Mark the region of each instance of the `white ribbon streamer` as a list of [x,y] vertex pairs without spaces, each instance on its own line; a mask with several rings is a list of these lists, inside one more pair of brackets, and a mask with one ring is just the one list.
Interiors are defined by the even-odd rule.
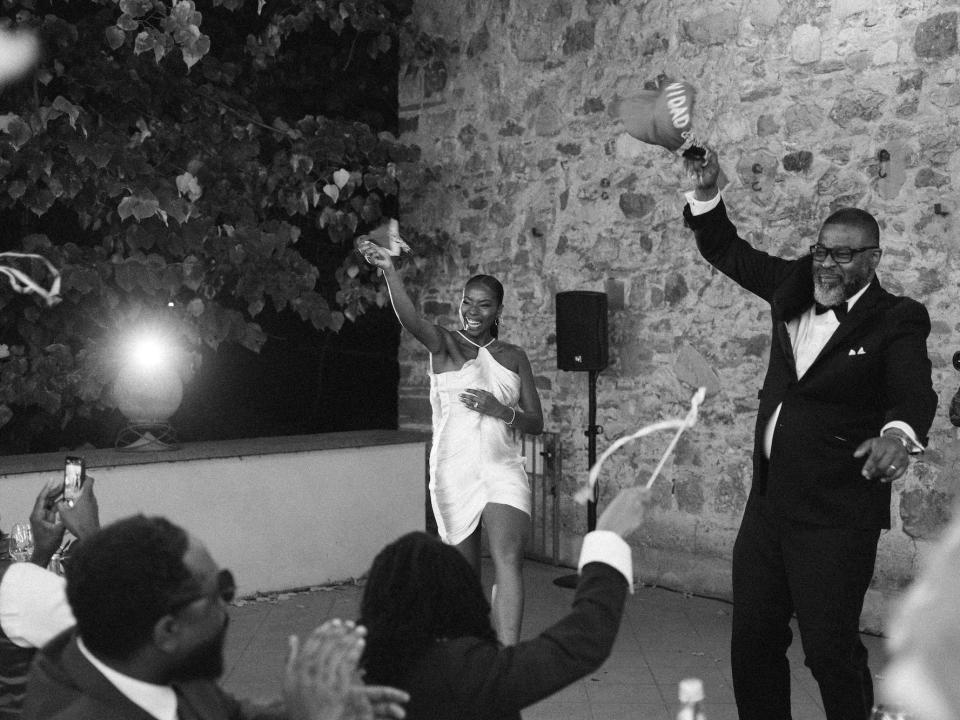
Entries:
[[45,265],[53,277],[49,290],[45,289],[24,272],[11,266],[0,265],[0,272],[8,278],[11,286],[17,293],[35,293],[44,299],[51,306],[60,301],[59,297],[61,280],[59,271],[43,256],[30,253],[8,252],[1,252],[0,258],[21,258],[39,260]]
[[627,443],[658,431],[675,429],[676,432],[646,484],[646,489],[650,489],[676,445],[683,432],[694,425],[697,420],[699,407],[705,398],[706,388],[701,386],[692,397],[689,411],[683,419],[666,420],[651,424],[643,427],[631,435],[622,437],[617,440],[605,450],[590,470],[587,482],[583,484],[574,497],[575,501],[584,505],[593,495],[599,473],[604,461],[617,450]]

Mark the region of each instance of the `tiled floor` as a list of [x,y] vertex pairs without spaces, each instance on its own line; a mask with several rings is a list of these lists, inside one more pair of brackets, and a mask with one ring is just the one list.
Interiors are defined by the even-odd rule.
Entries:
[[[677,682],[686,677],[702,678],[706,694],[705,710],[708,720],[735,720],[737,716],[731,686],[728,652],[731,607],[727,603],[688,596],[656,588],[640,588],[628,601],[626,614],[611,657],[600,670],[523,712],[524,720],[671,720],[677,711]],[[348,585],[251,601],[232,609],[232,624],[228,634],[226,688],[241,697],[270,699],[278,695],[288,634],[303,635],[329,617],[356,618],[362,587]],[[532,636],[549,626],[567,611],[574,591],[554,586],[552,579],[569,571],[529,562],[525,567],[527,598],[524,620],[524,636]],[[797,640],[790,651],[794,682],[793,720],[819,720],[824,717],[816,685],[802,661]],[[880,638],[864,636],[875,675],[882,670],[886,658]]]

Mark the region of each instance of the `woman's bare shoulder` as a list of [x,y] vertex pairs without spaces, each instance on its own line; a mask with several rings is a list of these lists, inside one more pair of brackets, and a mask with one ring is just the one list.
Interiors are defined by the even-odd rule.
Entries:
[[526,356],[526,352],[521,346],[504,341],[498,340],[498,344],[500,347],[502,352],[518,359]]

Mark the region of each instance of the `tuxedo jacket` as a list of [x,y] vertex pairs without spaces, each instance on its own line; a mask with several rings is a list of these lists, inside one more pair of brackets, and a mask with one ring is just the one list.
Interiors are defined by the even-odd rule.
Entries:
[[[28,682],[23,714],[24,720],[156,720],[117,690],[80,652],[73,629],[69,630],[55,638],[36,655]],[[195,681],[179,684],[176,688],[181,697],[180,702],[188,705],[188,709],[178,709],[184,718],[192,720],[282,720],[286,715],[278,710],[259,708],[239,702],[223,691],[212,681]]]
[[[694,230],[699,251],[713,266],[770,304],[772,325],[769,364],[759,397],[753,456],[754,476],[750,500],[764,495],[764,506],[779,516],[812,524],[869,529],[890,528],[890,484],[860,475],[866,457],[854,458],[853,453],[865,439],[878,436],[887,421],[907,422],[924,445],[937,405],[926,344],[931,324],[925,306],[910,298],[895,296],[883,289],[876,277],[848,313],[802,378],[798,378],[787,323],[805,312],[813,303],[812,259],[809,254],[793,261],[775,257],[756,249],[739,237],[722,201],[715,209],[694,217],[687,205],[684,210],[685,223]],[[763,439],[768,422],[781,402],[769,460],[764,456]]]
[[494,641],[469,636],[440,641],[406,672],[398,686],[409,692],[411,698],[406,707],[408,720],[519,720],[521,709],[551,695],[599,667],[609,655],[618,631],[627,591],[627,582],[620,572],[601,562],[591,562],[584,566],[574,599],[571,613],[535,638],[505,647]]

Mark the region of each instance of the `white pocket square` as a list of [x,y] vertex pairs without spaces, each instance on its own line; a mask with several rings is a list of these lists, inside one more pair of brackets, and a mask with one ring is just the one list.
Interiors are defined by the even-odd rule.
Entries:
[[857,355],[861,355],[865,354],[865,351],[863,347],[862,346],[858,349],[857,354]]
[[854,349],[850,349],[848,353],[848,356],[855,356],[857,353]]

